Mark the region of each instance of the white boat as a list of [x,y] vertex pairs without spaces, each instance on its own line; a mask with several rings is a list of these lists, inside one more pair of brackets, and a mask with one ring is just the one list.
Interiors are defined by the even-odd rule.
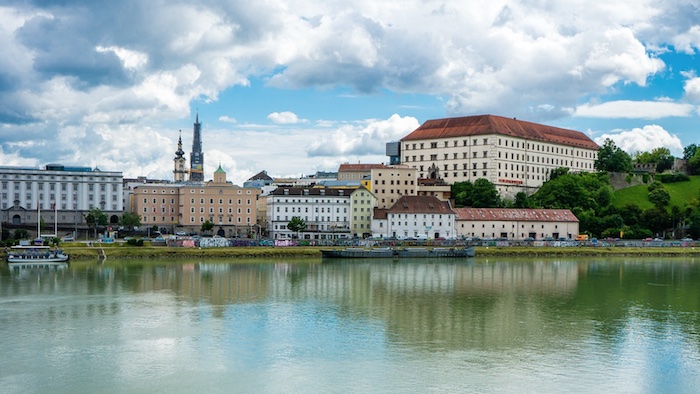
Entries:
[[24,245],[14,246],[7,252],[7,262],[9,267],[49,267],[67,265],[69,260],[69,255],[58,249],[52,249],[48,246]]

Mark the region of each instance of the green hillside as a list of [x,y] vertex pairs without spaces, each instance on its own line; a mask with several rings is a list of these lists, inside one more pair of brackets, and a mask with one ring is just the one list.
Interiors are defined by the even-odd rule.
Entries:
[[[669,206],[677,206],[682,209],[691,198],[700,199],[700,176],[691,176],[690,181],[686,182],[667,183],[663,184],[665,188],[668,192],[671,198]],[[612,202],[614,206],[621,207],[630,203],[638,205],[643,210],[653,207],[653,204],[647,199],[648,191],[648,184],[631,187],[617,191],[613,194],[613,198]]]

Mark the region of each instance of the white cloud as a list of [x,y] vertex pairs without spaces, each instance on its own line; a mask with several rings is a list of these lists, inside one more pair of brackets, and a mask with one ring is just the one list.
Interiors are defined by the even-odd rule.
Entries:
[[101,53],[110,52],[114,53],[119,59],[122,63],[125,68],[129,70],[136,70],[144,66],[148,61],[148,57],[146,54],[135,51],[122,48],[115,46],[110,46],[106,47],[102,46],[97,46],[95,49],[96,51]]
[[271,113],[266,117],[274,123],[279,124],[290,124],[305,123],[308,121],[304,119],[299,119],[295,113],[287,111],[282,112],[275,112]]
[[398,140],[419,127],[417,119],[410,117],[403,117],[396,114],[385,120],[368,120],[359,125],[343,125],[331,133],[314,140],[306,149],[307,154],[312,157],[321,156],[359,156],[371,154],[378,155],[384,154],[386,142]]
[[689,100],[695,102],[700,102],[700,77],[696,77],[694,78],[690,78],[685,81],[684,86],[685,97]]
[[638,152],[647,152],[656,148],[665,147],[669,149],[674,155],[681,155],[683,150],[683,146],[679,138],[675,135],[671,134],[662,127],[658,125],[647,125],[641,128],[635,128],[631,130],[615,131],[614,133],[604,134],[594,139],[595,142],[602,146],[605,140],[609,138],[621,149],[631,154]]
[[234,118],[227,116],[221,116],[217,119],[221,122],[228,123],[237,123],[237,120]]
[[657,119],[667,117],[685,117],[692,116],[697,107],[689,104],[676,103],[665,101],[640,101],[620,100],[597,104],[585,104],[577,107],[573,115],[579,117],[616,118],[641,119]]

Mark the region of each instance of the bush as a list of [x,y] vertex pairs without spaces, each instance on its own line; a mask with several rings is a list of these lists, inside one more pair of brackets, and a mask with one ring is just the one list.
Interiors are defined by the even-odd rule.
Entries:
[[671,173],[669,174],[660,174],[656,176],[657,180],[663,183],[673,183],[678,182],[691,181],[690,180],[689,176],[684,173]]
[[144,244],[144,240],[140,238],[131,238],[126,241],[127,245],[132,246],[143,246]]

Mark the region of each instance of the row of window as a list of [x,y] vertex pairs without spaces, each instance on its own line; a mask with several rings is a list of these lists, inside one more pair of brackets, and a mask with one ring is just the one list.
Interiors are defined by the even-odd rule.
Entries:
[[[509,146],[510,141],[510,147],[518,149],[524,149],[543,152],[567,155],[571,154],[579,157],[594,158],[596,152],[591,150],[579,150],[546,144],[532,143],[524,141],[515,141],[498,138],[498,146]],[[405,151],[425,148],[425,143],[407,143],[403,146]],[[430,142],[430,149],[434,149],[438,148],[438,142]],[[477,137],[472,140],[472,146],[479,146],[479,140]],[[482,145],[489,145],[489,142],[488,138],[482,138]],[[469,146],[467,138],[461,141],[463,147]],[[443,141],[443,148],[449,148],[449,141]],[[453,147],[459,147],[458,140],[453,140]]]
[[[213,205],[217,200],[210,198],[207,204]],[[250,198],[245,200],[246,205],[251,205],[252,201]],[[224,205],[224,199],[218,199],[218,205]],[[228,205],[233,205],[233,199],[227,199]],[[237,199],[237,205],[242,205],[243,199]],[[158,204],[158,199],[153,197],[152,202],[154,204]],[[170,197],[169,202],[171,204],[175,204],[175,199]],[[162,204],[166,204],[167,199],[162,198],[160,202]],[[190,204],[195,204],[196,199],[191,197]],[[143,201],[144,204],[149,204],[148,198],[144,198]],[[205,199],[201,198],[199,201],[200,204],[205,204]]]
[[[206,189],[194,189],[190,189],[190,193],[192,194],[196,193],[196,190],[200,190],[199,191],[200,194],[204,194],[206,191]],[[168,188],[167,190],[169,190],[171,194],[175,194],[178,189],[174,188]],[[150,193],[157,194],[159,189],[155,189],[151,189]],[[252,191],[249,189],[245,189],[246,193],[244,194],[252,194]],[[160,189],[160,193],[162,194],[166,194],[166,190],[167,189]],[[149,189],[143,189],[143,193],[149,193]],[[243,194],[243,190],[237,190],[237,194]]]

